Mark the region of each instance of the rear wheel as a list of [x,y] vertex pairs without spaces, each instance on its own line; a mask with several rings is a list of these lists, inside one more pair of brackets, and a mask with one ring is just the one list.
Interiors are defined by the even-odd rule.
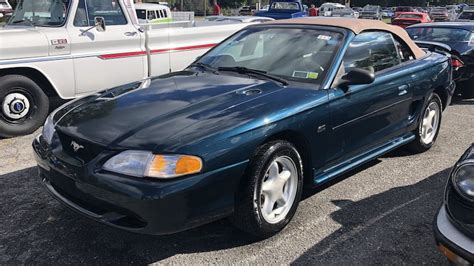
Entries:
[[442,113],[442,103],[440,97],[434,92],[430,97],[429,101],[424,110],[420,119],[419,125],[417,130],[415,131],[416,139],[407,146],[412,151],[418,153],[426,151],[431,148],[434,144],[437,138],[439,131],[441,123]]
[[36,82],[27,77],[19,75],[8,75],[0,77],[0,136],[6,137],[10,137],[29,134],[33,132],[43,124],[49,111],[49,99]]
[[251,162],[244,181],[238,195],[235,211],[230,220],[240,229],[261,238],[267,238],[281,231],[290,221],[294,215],[301,197],[303,181],[302,162],[301,158],[298,152],[291,143],[284,141],[273,141],[260,147]]

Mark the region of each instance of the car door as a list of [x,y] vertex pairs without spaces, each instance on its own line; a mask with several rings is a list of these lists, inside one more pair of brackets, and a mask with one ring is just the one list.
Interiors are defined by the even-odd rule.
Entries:
[[347,90],[337,87],[330,90],[331,128],[333,135],[333,162],[338,163],[369,151],[405,133],[408,125],[412,91],[410,87],[412,79],[410,68],[405,66],[415,57],[407,53],[406,49],[401,50],[399,41],[395,40],[391,33],[379,31],[372,31],[358,34],[350,44],[344,55],[339,77],[355,68],[362,68],[375,72],[375,79],[372,84],[348,86]]
[[[143,79],[145,75],[145,53],[141,46],[141,36],[133,24],[127,20],[125,9],[122,5],[122,1],[108,0],[79,0],[77,4],[73,20],[68,25],[68,30],[71,41],[71,53],[73,58],[75,75],[76,94],[83,94],[88,92],[100,90],[116,86]],[[106,29],[103,33],[94,28],[89,31],[86,30],[95,25],[95,17],[101,17],[105,19]]]

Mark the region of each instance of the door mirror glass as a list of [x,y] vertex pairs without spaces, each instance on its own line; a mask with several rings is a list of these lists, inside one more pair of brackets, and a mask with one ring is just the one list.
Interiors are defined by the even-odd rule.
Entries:
[[353,69],[342,77],[337,83],[337,85],[345,90],[347,90],[348,86],[353,85],[358,85],[369,84],[373,83],[375,79],[375,75],[373,71],[368,70],[359,68],[354,68],[356,69]]
[[96,30],[99,32],[104,32],[106,31],[106,27],[105,20],[103,17],[96,17],[94,18]]

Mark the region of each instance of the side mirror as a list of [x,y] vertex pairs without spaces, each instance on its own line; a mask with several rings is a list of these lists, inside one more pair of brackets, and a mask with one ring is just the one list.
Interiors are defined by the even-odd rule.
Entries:
[[96,17],[94,18],[96,30],[99,32],[105,32],[106,30],[106,26],[104,17]]
[[105,32],[106,30],[105,19],[102,17],[95,17],[94,20],[94,25],[85,30],[81,30],[81,32],[80,36],[86,36],[86,32],[87,33],[93,29],[95,28],[98,32]]
[[349,85],[358,85],[369,84],[373,83],[375,79],[375,75],[373,71],[371,71],[359,68],[355,68],[343,76],[336,84],[336,85],[340,87],[345,91],[347,91]]

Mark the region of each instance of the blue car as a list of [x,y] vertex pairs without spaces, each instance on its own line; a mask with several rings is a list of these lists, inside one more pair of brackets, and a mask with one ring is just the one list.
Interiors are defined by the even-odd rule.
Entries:
[[267,17],[275,19],[288,19],[302,17],[307,17],[308,13],[307,6],[302,4],[301,0],[271,0],[268,10],[263,10],[256,13],[255,16]]
[[413,43],[404,30],[381,22],[352,19],[315,18],[311,19],[295,19],[250,26],[238,32],[205,54],[185,70],[103,91],[71,102],[55,111],[48,118],[41,133],[33,143],[40,176],[46,188],[55,198],[78,213],[105,224],[133,232],[148,234],[168,234],[181,231],[227,217],[240,229],[263,238],[271,236],[283,229],[294,216],[304,188],[317,187],[356,167],[404,145],[416,152],[426,151],[434,144],[440,129],[443,108],[449,105],[454,88],[450,59],[442,54],[425,52]]

